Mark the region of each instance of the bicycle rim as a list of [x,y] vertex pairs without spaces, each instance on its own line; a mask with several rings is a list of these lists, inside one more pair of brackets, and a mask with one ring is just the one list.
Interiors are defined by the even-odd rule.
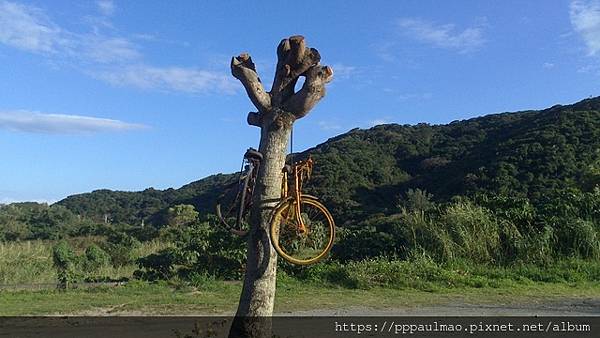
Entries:
[[236,220],[236,228],[243,229],[245,230],[249,228],[245,218],[250,208],[251,204],[252,195],[252,191],[248,191],[248,189],[253,189],[249,185],[252,178],[252,174],[254,167],[250,166],[244,178],[243,182],[240,186],[240,190],[238,194],[238,202]]
[[306,228],[306,232],[301,232],[296,215],[296,200],[290,199],[279,205],[274,212],[272,217],[270,230],[272,243],[276,251],[282,258],[291,263],[301,265],[307,265],[315,263],[326,257],[328,253],[333,245],[335,234],[335,226],[333,218],[327,209],[318,200],[302,197],[300,204],[300,216]]
[[216,212],[221,224],[225,227],[232,233],[241,236],[245,236],[248,232],[249,226],[247,220],[248,213],[243,209],[246,201],[245,199],[248,194],[242,193],[247,189],[248,179],[247,175],[242,181],[237,183],[223,194],[219,198],[216,207]]

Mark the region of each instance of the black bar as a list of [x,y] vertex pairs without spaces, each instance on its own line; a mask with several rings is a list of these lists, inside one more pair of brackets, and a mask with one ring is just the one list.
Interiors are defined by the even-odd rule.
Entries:
[[[364,317],[276,317],[271,318],[274,335],[280,337],[405,337],[570,337],[600,337],[600,317],[502,317],[407,317],[374,316]],[[140,338],[165,337],[181,338],[198,337],[226,337],[233,318],[229,317],[157,317],[0,317],[0,337],[22,338],[37,337],[59,338],[70,337],[107,337],[111,338],[124,337]]]

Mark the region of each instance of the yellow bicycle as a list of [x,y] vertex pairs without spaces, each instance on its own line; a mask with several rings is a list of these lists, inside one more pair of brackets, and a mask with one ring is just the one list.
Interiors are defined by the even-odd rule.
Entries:
[[[313,161],[310,156],[308,159],[287,166],[283,169],[282,190],[281,200],[272,213],[270,224],[271,241],[276,251],[282,258],[291,263],[301,265],[313,264],[324,258],[332,248],[335,236],[335,225],[332,215],[316,197],[302,193],[302,184],[309,179],[313,168]],[[290,176],[294,187],[290,193],[289,184]]]

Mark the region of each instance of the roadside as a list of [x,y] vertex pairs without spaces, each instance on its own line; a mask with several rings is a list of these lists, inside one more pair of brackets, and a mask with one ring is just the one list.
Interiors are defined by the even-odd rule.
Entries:
[[[506,288],[448,288],[430,292],[412,289],[375,288],[366,290],[344,288],[294,282],[278,285],[275,311],[275,315],[292,316],[372,316],[376,315],[457,316],[492,315],[541,316],[596,316],[600,315],[600,283],[582,283],[570,285],[563,283],[536,283],[531,285]],[[201,288],[196,288],[166,284],[131,283],[123,286],[80,289],[63,292],[55,290],[28,291],[0,291],[0,316],[45,315],[124,316],[155,316],[232,315],[236,309],[241,287],[239,282],[210,281]]]
[[534,302],[506,304],[478,304],[458,302],[418,307],[420,306],[401,308],[377,309],[357,306],[343,309],[319,309],[276,314],[286,316],[383,316],[499,316],[600,316],[600,298],[564,298],[564,299],[548,301],[540,300]]

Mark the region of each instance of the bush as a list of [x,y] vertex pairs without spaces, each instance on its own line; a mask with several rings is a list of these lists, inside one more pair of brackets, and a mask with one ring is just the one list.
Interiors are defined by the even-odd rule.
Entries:
[[358,288],[367,289],[380,286],[382,287],[403,288],[409,287],[429,291],[434,289],[432,282],[439,281],[442,270],[438,264],[428,257],[423,256],[418,258],[407,261],[391,261],[384,259],[370,260],[359,262],[352,262],[347,267],[350,278]]
[[333,257],[342,261],[357,260],[395,254],[398,248],[395,240],[391,234],[385,232],[379,231],[373,226],[368,226],[361,229],[350,231],[341,238],[338,239],[337,243],[333,246],[332,251]]
[[183,254],[183,261],[187,263],[187,266],[180,269],[180,276],[184,278],[193,273],[205,273],[219,278],[228,279],[240,279],[243,275],[245,268],[246,256],[245,243],[244,239],[233,235],[219,225],[212,225],[208,222],[204,222],[193,225],[186,229],[177,243]]
[[442,214],[439,221],[441,227],[447,231],[455,245],[454,247],[455,257],[465,258],[480,263],[489,263],[497,261],[500,255],[500,236],[498,226],[490,211],[480,206],[474,204],[468,201],[459,201],[448,206]]
[[425,213],[421,211],[408,211],[404,209],[401,214],[402,222],[405,226],[406,246],[407,255],[427,255],[435,258],[440,261],[448,261],[455,258],[455,244],[452,240],[447,230],[436,224],[437,220],[427,217]]
[[565,219],[556,225],[556,239],[556,247],[560,250],[563,255],[570,255],[579,257],[596,259],[600,258],[600,240],[597,227],[593,222],[577,218],[573,219]]
[[107,237],[106,241],[103,245],[103,249],[109,254],[113,267],[119,267],[127,265],[133,262],[135,258],[133,255],[133,250],[140,246],[140,242],[134,238],[122,232],[111,231]]
[[458,273],[446,270],[428,256],[415,256],[405,260],[390,260],[383,258],[371,259],[349,262],[345,264],[330,262],[309,267],[294,275],[296,278],[321,284],[327,283],[348,288],[368,289],[376,287],[400,288],[413,288],[426,291],[433,291],[442,286],[466,286],[465,277]]
[[217,225],[212,225],[208,222],[193,224],[189,226],[170,229],[161,235],[172,238],[177,247],[163,250],[157,253],[138,259],[140,270],[135,272],[137,277],[148,280],[169,279],[176,276],[189,281],[193,276],[206,275],[224,279],[240,279],[244,273],[246,257],[244,246],[245,242],[242,238],[231,235],[228,231]]
[[155,253],[151,254],[145,257],[139,258],[136,262],[141,270],[136,271],[134,275],[136,278],[150,281],[163,280],[168,280],[172,278],[176,275],[176,265],[181,263],[181,253],[178,249],[172,248],[167,248]]
[[83,267],[85,272],[90,273],[96,273],[103,267],[107,266],[110,262],[111,258],[107,253],[98,246],[96,244],[92,244],[86,248],[84,255],[85,259],[83,262]]
[[351,278],[345,265],[339,262],[333,261],[306,266],[293,265],[282,260],[279,260],[279,267],[281,272],[286,275],[305,281],[315,282],[321,284],[327,283],[341,286],[349,288],[357,288],[356,280]]
[[59,241],[53,248],[53,264],[57,271],[59,286],[59,288],[68,289],[70,284],[77,281],[80,276],[76,271],[78,260],[78,258],[70,246],[66,241]]
[[504,263],[512,262],[518,260],[522,260],[526,258],[526,248],[528,243],[527,239],[518,228],[517,226],[508,220],[498,219],[500,247],[499,259]]

